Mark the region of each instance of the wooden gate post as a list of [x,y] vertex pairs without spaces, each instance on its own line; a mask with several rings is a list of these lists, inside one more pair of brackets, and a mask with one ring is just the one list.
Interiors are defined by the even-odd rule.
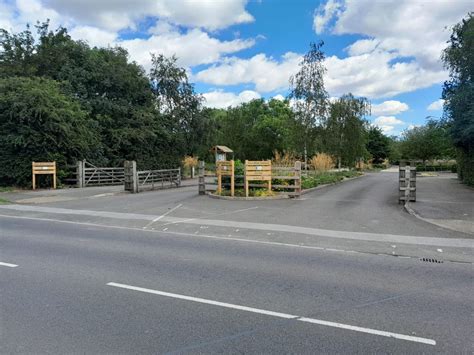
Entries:
[[124,188],[126,191],[130,191],[132,193],[138,193],[138,182],[136,166],[136,161],[125,161],[124,164]]
[[84,186],[84,162],[82,161],[77,161],[76,170],[76,184],[78,188],[83,188]]
[[204,195],[206,194],[205,183],[205,162],[203,161],[199,161],[198,171],[199,175],[199,195]]
[[300,197],[302,188],[301,166],[301,161],[296,161],[294,165],[295,173],[295,177],[296,175],[297,179],[295,179],[295,185],[297,186],[295,190],[295,195],[299,197]]

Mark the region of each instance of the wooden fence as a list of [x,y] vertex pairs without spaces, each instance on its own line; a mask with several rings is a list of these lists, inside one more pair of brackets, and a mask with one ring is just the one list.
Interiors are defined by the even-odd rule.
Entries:
[[[271,187],[272,191],[289,196],[298,197],[301,195],[301,162],[297,161],[293,166],[271,166]],[[198,170],[199,178],[199,194],[203,195],[209,192],[216,192],[218,184],[217,175],[214,171],[205,171],[205,161],[200,161]],[[235,183],[235,188],[245,188],[245,175],[234,175]],[[253,183],[249,180],[248,187],[253,188],[264,188],[269,186],[258,182]],[[226,187],[230,189],[232,183],[228,182],[222,182],[221,186]]]
[[83,160],[84,161],[78,161],[76,165],[75,174],[70,174],[75,176],[76,178],[68,177],[68,181],[75,181],[77,187],[99,186],[110,185],[120,185],[124,183],[124,167],[99,167],[87,161]]

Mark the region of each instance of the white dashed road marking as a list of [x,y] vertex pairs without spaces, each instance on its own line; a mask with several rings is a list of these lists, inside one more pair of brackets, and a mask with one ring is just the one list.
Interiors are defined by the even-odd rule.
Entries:
[[18,267],[18,265],[9,263],[1,262],[0,261],[0,266],[4,266],[12,268],[17,267]]
[[108,285],[119,288],[168,297],[183,300],[216,306],[265,315],[282,318],[314,324],[364,333],[392,338],[431,345],[436,345],[436,341],[431,339],[406,335],[402,334],[384,331],[368,328],[356,326],[335,322],[328,321],[312,318],[303,317],[296,315],[255,308],[223,302],[173,293],[156,290],[112,282],[106,284]]

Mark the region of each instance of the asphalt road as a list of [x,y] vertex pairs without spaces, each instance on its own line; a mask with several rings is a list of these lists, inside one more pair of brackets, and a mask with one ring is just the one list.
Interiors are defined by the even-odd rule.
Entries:
[[[468,236],[431,225],[406,214],[392,199],[397,194],[389,175],[375,174],[306,195],[302,201],[233,202],[197,197],[195,189],[188,188],[136,195],[121,195],[0,208],[0,353],[348,353],[473,353],[474,277],[472,259],[472,240]],[[424,262],[419,259],[426,255],[443,263]]]

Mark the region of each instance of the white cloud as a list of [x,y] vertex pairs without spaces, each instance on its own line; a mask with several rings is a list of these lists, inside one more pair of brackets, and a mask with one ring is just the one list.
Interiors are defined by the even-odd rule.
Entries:
[[385,101],[380,104],[373,104],[371,108],[371,111],[372,115],[376,116],[389,115],[395,115],[408,110],[409,106],[405,103],[395,100],[387,100],[389,101]]
[[400,120],[393,116],[378,116],[374,121],[375,124],[380,125],[398,125],[405,124],[404,122]]
[[231,92],[226,92],[219,90],[209,92],[202,94],[206,100],[204,105],[208,107],[219,108],[226,108],[230,106],[236,106],[242,103],[248,102],[252,100],[261,98],[260,94],[257,92],[249,90],[242,91],[239,95]]
[[248,0],[228,0],[224,1],[206,0],[195,1],[183,0],[136,0],[132,2],[125,0],[44,0],[45,6],[73,19],[81,24],[98,27],[113,31],[128,28],[134,28],[136,23],[148,17],[157,17],[166,19],[172,23],[189,27],[200,27],[212,30],[225,28],[231,25],[249,22],[253,21],[253,17],[244,9]]
[[280,101],[284,101],[285,99],[285,97],[283,95],[279,94],[274,96],[273,95],[273,99]]
[[378,116],[373,122],[373,124],[377,126],[381,129],[382,129],[383,133],[388,134],[390,133],[393,134],[395,133],[395,128],[396,126],[405,125],[405,122],[402,121],[393,116]]
[[257,91],[262,92],[269,92],[281,89],[286,89],[288,85],[289,76],[298,70],[298,64],[301,58],[297,53],[288,52],[282,56],[282,60],[278,61],[261,53],[256,55],[249,59],[242,59],[234,57],[225,59],[219,65],[214,65],[207,69],[201,71],[196,74],[196,79],[200,81],[217,85],[231,85],[247,83],[253,83]]
[[[444,72],[424,70],[416,62],[392,63],[395,55],[387,52],[376,51],[370,54],[365,54],[343,58],[332,56],[326,58],[325,64],[327,71],[325,78],[325,85],[330,95],[337,96],[351,92],[357,96],[364,96],[371,99],[388,97],[430,86],[441,81],[445,78]],[[257,91],[262,92],[268,92],[288,88],[288,78],[299,70],[298,64],[301,60],[301,55],[288,51],[279,61],[262,53],[256,55],[248,59],[234,58],[228,58],[196,74],[196,80],[216,85],[254,84]]]
[[69,33],[73,39],[86,41],[89,45],[93,46],[102,47],[106,47],[114,44],[117,38],[116,33],[100,29],[95,27],[85,26],[77,26],[70,29]]
[[193,29],[183,34],[176,31],[152,35],[146,39],[139,38],[120,41],[117,43],[130,51],[131,58],[147,68],[150,66],[150,53],[158,53],[167,56],[176,55],[178,58],[178,64],[184,66],[189,66],[212,63],[219,60],[223,54],[236,52],[254,45],[254,40],[250,39],[245,40],[239,39],[228,41],[221,41],[215,38],[211,37],[205,32],[199,29]]
[[393,62],[397,55],[384,51],[377,50],[369,54],[362,54],[341,59],[335,56],[328,57],[325,64],[328,70],[327,76],[325,81],[326,87],[331,95],[339,96],[344,93],[351,92],[358,96],[364,96],[371,99],[389,97],[402,93],[410,92],[418,89],[428,87],[445,79],[445,73],[442,71],[433,71],[422,68],[417,62]]
[[[333,16],[337,18],[334,26],[330,31],[336,34],[362,34],[371,38],[357,41],[348,48],[351,55],[362,54],[372,51],[376,47],[388,51],[395,51],[399,56],[409,57],[413,56],[423,69],[442,70],[440,59],[441,50],[446,46],[446,41],[449,37],[451,31],[445,26],[451,26],[460,21],[472,8],[472,0],[447,1],[443,0],[420,1],[410,0],[390,0],[384,1],[362,0],[353,0],[339,1],[335,5],[333,0],[329,0],[326,4],[331,4],[332,8],[338,7],[338,11],[334,12]],[[315,12],[315,20],[326,16],[324,9],[320,9]],[[323,23],[325,24],[319,28],[319,32],[328,27],[329,20]]]
[[[218,1],[209,0],[197,2],[193,1],[147,0],[140,0],[133,2],[133,7],[128,0],[103,1],[81,0],[17,0],[15,5],[0,0],[0,26],[16,32],[24,30],[26,23],[35,24],[37,20],[42,21],[50,18],[50,28],[54,29],[62,25],[67,27],[72,38],[85,40],[92,46],[122,46],[129,51],[131,59],[148,69],[150,65],[150,53],[159,53],[167,56],[176,55],[178,59],[178,64],[185,67],[216,62],[224,55],[231,54],[254,45],[256,39],[219,40],[200,28],[181,29],[174,24],[202,26],[208,28],[218,28],[252,19],[245,10],[246,0]],[[120,40],[118,34],[119,29],[135,26],[143,14],[149,17],[156,15],[162,16],[148,29],[149,37]]]
[[443,107],[445,100],[441,99],[440,99],[431,103],[427,108],[427,110],[432,111],[438,111],[443,109]]
[[316,33],[320,34],[331,20],[339,14],[341,10],[341,3],[335,0],[328,0],[325,4],[321,4],[315,12],[313,23],[313,27]]

